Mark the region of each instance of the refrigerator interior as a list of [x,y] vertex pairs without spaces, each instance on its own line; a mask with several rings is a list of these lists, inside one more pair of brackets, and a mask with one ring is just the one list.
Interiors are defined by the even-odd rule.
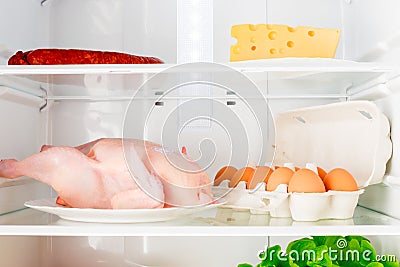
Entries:
[[[0,157],[21,159],[38,152],[43,144],[76,146],[98,138],[131,137],[147,139],[177,149],[185,146],[190,157],[196,159],[212,178],[221,167],[229,163],[240,166],[247,162],[262,164],[273,160],[273,119],[275,114],[293,109],[354,100],[368,100],[377,104],[390,121],[393,153],[385,174],[393,180],[400,176],[399,157],[399,98],[400,22],[397,18],[400,2],[393,0],[376,1],[368,0],[319,1],[315,0],[244,0],[83,0],[31,0],[9,1],[0,0],[0,115],[3,125],[0,135]],[[210,211],[174,222],[120,225],[67,222],[54,216],[24,208],[24,201],[57,196],[50,187],[26,177],[15,180],[0,179],[0,250],[4,252],[0,261],[2,266],[143,266],[234,266],[241,262],[257,263],[257,252],[267,244],[286,244],[293,234],[304,236],[316,234],[357,234],[370,236],[380,253],[399,253],[400,215],[395,206],[399,190],[395,185],[383,184],[373,187],[373,193],[365,195],[352,220],[328,220],[304,224],[241,212]],[[341,36],[335,59],[330,61],[273,61],[264,66],[229,63],[229,47],[236,42],[230,35],[231,25],[265,23],[309,26],[341,29]],[[7,59],[18,50],[29,50],[43,47],[74,48],[118,51],[161,58],[166,65],[137,66],[28,66],[6,67]],[[211,84],[174,86],[186,80],[212,79],[219,76],[229,86],[234,86],[234,91]],[[176,64],[198,62],[189,73]],[[264,111],[267,103],[269,108],[265,114],[254,114],[254,110]],[[254,117],[263,117],[261,126],[255,123]],[[230,66],[235,70],[223,72]]]

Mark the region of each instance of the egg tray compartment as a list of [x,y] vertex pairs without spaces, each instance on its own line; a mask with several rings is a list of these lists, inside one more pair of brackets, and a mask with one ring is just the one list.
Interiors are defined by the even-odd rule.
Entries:
[[317,221],[323,219],[348,219],[353,217],[355,209],[357,205],[359,197],[364,191],[364,189],[349,192],[345,191],[332,191],[332,190],[322,193],[287,193],[287,185],[280,185],[275,191],[266,193],[264,197],[270,201],[268,207],[272,217],[291,217],[297,221]]
[[253,214],[269,214],[268,202],[265,202],[265,196],[268,192],[265,191],[265,183],[260,183],[252,190],[246,189],[246,181],[240,181],[237,186],[233,188],[229,187],[229,180],[224,180],[217,186],[213,186],[213,193],[216,198],[222,198],[227,202],[219,207],[223,207],[244,210],[249,210]]
[[234,188],[229,188],[229,181],[225,180],[218,186],[213,186],[213,193],[218,197],[223,197],[227,202],[222,207],[237,209],[248,210],[253,214],[269,214],[273,217],[282,218],[291,218],[296,221],[316,221],[324,219],[348,219],[353,217],[355,209],[357,205],[359,197],[364,191],[364,189],[350,192],[340,191],[330,191],[322,193],[287,193],[287,185],[280,185],[275,191],[271,192],[265,191],[265,183],[257,184],[256,189],[250,190],[246,189],[246,182],[242,181]]

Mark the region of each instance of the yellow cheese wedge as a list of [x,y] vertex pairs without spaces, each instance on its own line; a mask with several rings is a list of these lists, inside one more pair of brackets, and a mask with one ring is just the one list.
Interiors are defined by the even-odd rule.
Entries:
[[310,57],[333,58],[336,52],[340,35],[340,30],[336,29],[320,28],[315,28],[304,26],[300,26],[293,28],[286,25],[272,24],[260,24],[256,25],[248,24],[243,24],[239,25],[233,25],[231,36],[237,39],[237,43],[231,47],[230,56],[230,61],[237,61],[274,58],[293,57]]

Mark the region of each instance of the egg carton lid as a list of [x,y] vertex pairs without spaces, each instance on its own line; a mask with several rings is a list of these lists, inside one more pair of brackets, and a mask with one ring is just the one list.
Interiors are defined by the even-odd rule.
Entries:
[[292,162],[297,166],[303,166],[311,162],[327,171],[340,167],[349,171],[355,178],[360,189],[372,184],[380,183],[385,173],[387,161],[391,158],[392,144],[390,138],[390,126],[387,118],[374,103],[367,101],[350,101],[294,110],[277,114],[275,118],[276,135],[275,146],[275,155],[273,164],[282,165],[287,162]]

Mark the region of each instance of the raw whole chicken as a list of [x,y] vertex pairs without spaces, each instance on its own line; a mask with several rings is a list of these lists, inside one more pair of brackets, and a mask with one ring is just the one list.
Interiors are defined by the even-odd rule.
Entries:
[[84,208],[119,209],[157,208],[175,206],[193,206],[207,204],[213,202],[210,181],[206,173],[195,163],[186,156],[177,151],[173,151],[151,142],[134,139],[100,139],[77,147],[59,146],[42,146],[41,152],[20,161],[13,159],[0,160],[0,176],[6,178],[16,178],[22,176],[28,176],[52,186],[59,196],[56,203],[69,207]]

